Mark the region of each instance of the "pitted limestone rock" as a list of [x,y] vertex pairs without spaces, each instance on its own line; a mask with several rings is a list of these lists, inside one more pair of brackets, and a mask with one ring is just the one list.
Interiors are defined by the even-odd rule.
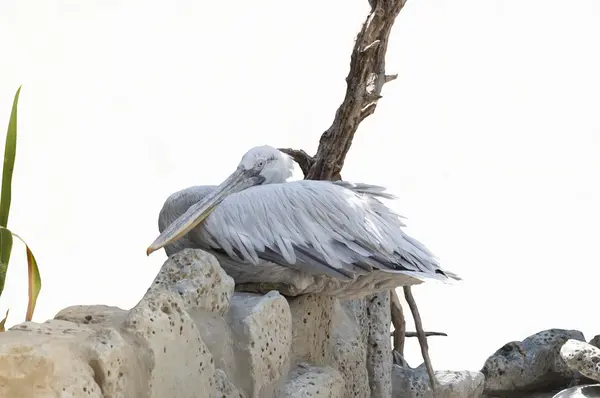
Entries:
[[246,398],[245,394],[239,391],[235,385],[228,379],[226,373],[220,369],[216,369],[215,375],[217,398]]
[[234,371],[236,361],[230,329],[224,316],[228,311],[234,291],[234,280],[226,274],[217,261],[214,256],[201,250],[191,249],[185,249],[171,256],[164,264],[149,290],[166,290],[176,293],[181,297],[186,311],[194,321],[203,341],[208,347],[213,356],[216,368],[220,368],[228,374]]
[[330,367],[318,367],[310,364],[300,363],[290,372],[288,380],[281,389],[278,395],[279,398],[343,398],[350,395],[345,395],[345,385],[344,380],[339,371]]
[[369,376],[369,382],[372,396],[384,398],[392,398],[392,349],[390,335],[391,316],[390,307],[390,293],[387,291],[369,296],[365,298],[367,315],[369,323],[367,345],[367,361],[366,365]]
[[120,324],[128,312],[118,307],[101,305],[92,305],[88,306],[80,305],[76,305],[65,308],[57,313],[54,319],[68,321],[80,324],[91,325],[103,325],[107,324],[116,325]]
[[509,342],[487,359],[481,371],[485,376],[485,393],[493,396],[535,391],[541,392],[563,387],[569,384],[577,374],[567,366],[559,354],[560,347],[569,339],[584,341],[584,337],[581,332],[573,330],[549,329],[530,336],[521,342]]
[[153,363],[153,357],[149,348],[145,346],[141,347],[134,343],[128,341],[122,336],[129,337],[125,334],[121,334],[114,328],[105,327],[98,330],[87,338],[82,345],[82,349],[85,350],[88,361],[94,372],[94,379],[98,382],[104,397],[134,397],[139,395],[141,391],[147,391],[149,378],[151,371],[150,367]]
[[365,360],[367,356],[367,338],[362,332],[368,323],[365,300],[358,299],[341,302],[335,301],[333,316],[333,326],[331,347],[334,365],[341,373],[345,383],[346,396],[360,398],[371,398],[371,392],[368,373]]
[[330,363],[330,345],[332,314],[335,299],[327,296],[309,295],[288,298],[292,319],[292,357],[294,362],[306,362],[318,365],[325,365]]
[[[123,326],[123,330],[138,339],[143,348],[148,347],[149,355],[146,361],[150,370],[149,381],[149,398],[159,398],[173,396],[180,398],[193,398],[198,397],[198,389],[200,385],[205,398],[214,398],[216,393],[214,360],[207,346],[202,340],[198,329],[192,319],[184,309],[184,300],[179,294],[165,289],[151,288],[144,297],[128,314]],[[195,382],[181,382],[186,380]]]
[[223,315],[227,313],[230,301],[234,291],[234,281],[219,265],[214,256],[201,250],[185,249],[170,257],[164,264],[149,290],[159,288],[175,292],[181,296],[187,310],[196,310],[200,309]]
[[266,398],[273,397],[289,371],[290,363],[290,353],[292,341],[292,321],[288,302],[276,290],[263,295],[248,293],[236,293],[232,298],[229,314],[229,321],[233,334],[237,366],[235,371],[228,375],[234,384],[250,398]]
[[[478,398],[482,396],[484,385],[484,378],[483,374],[479,372],[461,371],[436,371],[434,372],[438,388],[435,398]],[[424,364],[414,369],[407,366],[402,366],[394,364],[392,372],[393,393],[393,397],[402,398],[434,398],[433,392],[431,388],[428,374]]]
[[94,378],[94,373],[81,349],[82,342],[94,331],[87,326],[61,320],[50,320],[42,324],[27,322],[15,326],[4,333],[0,333],[0,397],[42,398],[67,397],[103,397],[101,390]]
[[560,348],[560,355],[568,366],[572,369],[578,371],[583,375],[595,381],[600,381],[600,349],[583,341],[581,341],[570,339]]

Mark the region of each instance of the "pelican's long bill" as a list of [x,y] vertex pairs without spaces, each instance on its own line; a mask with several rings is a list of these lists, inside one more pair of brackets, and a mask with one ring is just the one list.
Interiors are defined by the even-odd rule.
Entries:
[[166,228],[152,244],[146,250],[147,255],[179,239],[209,216],[216,206],[230,194],[241,191],[252,186],[260,184],[264,180],[262,177],[254,175],[249,171],[242,168],[237,168],[235,172],[231,175],[212,192],[199,202],[193,205],[182,215]]

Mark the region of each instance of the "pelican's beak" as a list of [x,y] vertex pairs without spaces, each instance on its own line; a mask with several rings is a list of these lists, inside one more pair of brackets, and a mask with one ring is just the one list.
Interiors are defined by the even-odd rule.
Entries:
[[216,206],[230,194],[241,191],[252,186],[260,184],[265,178],[253,175],[248,171],[242,168],[239,168],[213,191],[199,202],[193,205],[182,215],[166,228],[162,232],[159,236],[147,249],[147,255],[177,240],[206,219]]

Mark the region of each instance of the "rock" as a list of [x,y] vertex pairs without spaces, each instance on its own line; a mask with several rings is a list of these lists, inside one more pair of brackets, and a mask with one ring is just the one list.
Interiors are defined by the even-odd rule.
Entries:
[[237,372],[231,377],[234,382],[249,398],[269,398],[273,396],[283,382],[290,368],[290,355],[292,340],[292,320],[289,306],[286,300],[278,292],[274,291],[263,296],[250,293],[236,293],[233,298],[229,314],[230,324],[233,332],[237,366]]
[[279,392],[278,398],[345,398],[345,393],[344,380],[339,371],[330,367],[319,367],[308,364],[301,363],[290,372],[289,378]]
[[[143,351],[146,351],[144,362],[149,372],[148,386],[151,392],[150,397],[155,398],[172,396],[183,398],[192,398],[198,396],[198,386],[203,386],[203,396],[207,398],[215,398],[216,390],[214,376],[215,370],[213,357],[203,340],[193,320],[185,310],[185,303],[181,295],[163,288],[159,285],[153,285],[140,302],[128,314],[123,326],[123,330],[137,339]],[[181,380],[194,380],[194,383],[185,383]]]
[[221,267],[214,256],[201,250],[185,249],[170,257],[164,264],[150,289],[162,286],[162,289],[171,291],[180,295],[187,310],[192,312],[202,310],[223,315],[227,313],[234,290],[234,281]]
[[94,373],[87,359],[82,355],[81,346],[83,341],[94,332],[87,326],[61,320],[50,320],[42,324],[27,322],[15,326],[5,333],[0,333],[0,397],[52,398],[57,396],[66,397],[103,397],[101,390],[94,378]]
[[367,352],[367,337],[363,332],[369,321],[366,312],[367,305],[365,300],[358,299],[341,302],[336,301],[334,305],[333,318],[333,327],[331,345],[334,366],[340,371],[345,382],[346,397],[371,398],[369,375],[366,364]]
[[171,256],[164,264],[149,290],[158,289],[174,292],[178,294],[182,300],[187,314],[193,319],[202,340],[212,354],[216,367],[221,369],[228,374],[233,372],[236,364],[230,328],[225,317],[229,310],[230,303],[234,292],[234,280],[226,274],[217,261],[214,256],[201,250],[185,249]]
[[60,311],[53,319],[69,321],[80,324],[98,325],[111,324],[116,325],[123,321],[127,313],[128,312],[118,307],[102,305],[92,305],[90,306],[79,305],[68,307]]
[[553,398],[570,398],[583,397],[596,398],[600,397],[600,384],[595,384],[593,385],[577,386],[565,389],[557,393]]
[[589,342],[589,344],[595,347],[600,348],[600,335],[595,335]]
[[217,398],[246,398],[245,394],[239,391],[235,385],[228,380],[227,376],[224,371],[220,369],[216,369],[215,374]]
[[[484,385],[484,376],[481,372],[461,371],[434,371],[438,384],[438,391],[435,398],[478,398],[482,396]],[[414,369],[407,366],[402,366],[394,364],[392,371],[392,385],[394,398],[433,398],[434,396],[430,386],[430,381],[424,364]]]
[[567,340],[572,339],[584,341],[583,333],[574,330],[550,329],[535,334],[520,342],[509,342],[487,359],[481,371],[485,376],[485,394],[493,396],[507,396],[516,394],[520,396],[527,392],[542,392],[566,387],[577,374],[565,364],[559,353],[560,348]]
[[83,346],[90,365],[93,371],[94,377],[101,389],[103,396],[108,397],[121,397],[135,396],[138,392],[147,389],[150,370],[144,359],[150,360],[149,350],[145,349],[137,351],[118,331],[113,328],[102,328],[87,338]]
[[578,371],[585,376],[596,381],[600,381],[600,349],[590,344],[577,340],[570,339],[564,344],[560,350],[560,355],[568,366],[572,369]]
[[210,255],[200,250],[184,249],[167,260],[142,299],[130,310],[100,305],[68,307],[56,314],[56,318],[42,324],[26,322],[0,334],[0,396],[20,398],[39,397],[89,397],[134,398],[183,397],[224,398],[326,397],[391,398],[391,367],[381,361],[390,363],[389,316],[389,293],[340,303],[335,297],[306,295],[287,299],[274,290],[265,294],[235,293],[233,281]]
[[335,300],[331,297],[314,295],[305,295],[288,299],[292,320],[292,357],[294,362],[306,362],[318,365],[324,365],[329,364],[331,360],[330,353],[330,342],[332,323],[332,313]]
[[390,336],[391,313],[390,310],[390,291],[378,293],[365,299],[367,307],[366,310],[369,323],[367,345],[367,361],[366,365],[369,377],[369,382],[372,396],[384,398],[392,398],[392,348]]

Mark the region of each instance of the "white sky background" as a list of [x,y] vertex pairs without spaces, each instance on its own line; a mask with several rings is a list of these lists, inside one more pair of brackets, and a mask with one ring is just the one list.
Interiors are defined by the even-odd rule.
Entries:
[[[40,323],[68,305],[101,303],[130,309],[141,298],[166,257],[162,251],[147,258],[144,251],[157,235],[157,215],[168,194],[191,185],[218,183],[232,171],[247,148],[262,144],[302,148],[312,154],[343,97],[352,43],[368,10],[368,0],[252,1],[92,1],[2,0],[0,8],[0,125],[6,126],[15,89],[23,83],[19,112],[19,137],[9,226],[27,239],[39,261],[44,284],[34,319]],[[550,327],[582,329],[588,339],[600,331],[600,323],[594,313],[597,300],[600,149],[600,3],[596,0],[524,0],[517,2],[482,0],[410,0],[396,22],[388,51],[387,73],[399,73],[399,79],[385,87],[377,112],[361,125],[342,172],[346,180],[384,185],[401,198],[391,206],[409,219],[409,232],[429,246],[441,259],[445,267],[462,275],[465,283],[452,287],[429,285],[414,288],[426,329],[447,332],[451,337],[429,339],[435,368],[480,369],[486,357],[507,342]],[[16,245],[0,310],[11,307],[10,326],[22,320],[26,309],[26,265],[22,246]],[[408,358],[414,367],[421,362],[417,341],[409,341]]]

